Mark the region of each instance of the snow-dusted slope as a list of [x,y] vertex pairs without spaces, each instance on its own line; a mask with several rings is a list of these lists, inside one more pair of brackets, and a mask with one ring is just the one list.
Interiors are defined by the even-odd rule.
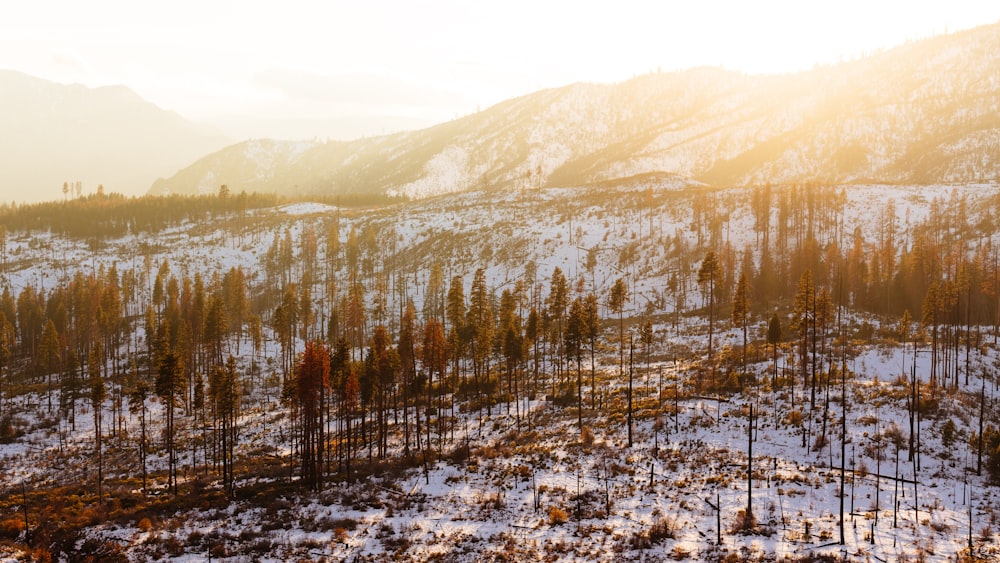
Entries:
[[[159,179],[154,183],[151,192],[163,195],[175,193],[203,194],[216,193],[221,185],[239,186],[239,190],[260,191],[267,185],[269,191],[288,191],[284,183],[291,182],[294,186],[294,175],[291,171],[297,159],[316,144],[309,142],[293,142],[266,140],[249,140],[226,148],[210,155],[179,172],[169,180]],[[232,181],[238,177],[238,182]]]
[[197,192],[207,184],[228,184],[236,189],[329,194],[359,193],[401,195],[418,198],[484,187],[572,186],[654,173],[670,173],[717,185],[824,181],[839,182],[922,183],[992,181],[1000,175],[1000,24],[908,44],[864,59],[789,75],[752,76],[710,68],[643,76],[615,85],[576,84],[510,100],[484,111],[425,130],[356,141],[318,144],[300,152],[278,142],[237,145],[210,157],[154,186],[154,192]]
[[[805,407],[807,389],[794,376],[772,387],[770,354],[751,354],[758,385],[716,398],[672,391],[697,374],[706,346],[707,320],[697,312],[705,295],[696,289],[697,263],[706,247],[745,249],[759,258],[747,189],[710,190],[672,180],[593,188],[551,188],[517,192],[479,191],[376,209],[352,210],[302,202],[208,223],[183,223],[154,234],[128,235],[98,244],[62,239],[48,232],[11,233],[3,279],[18,293],[26,287],[49,289],[74,275],[112,266],[138,274],[137,293],[149,298],[152,272],[163,263],[174,276],[212,275],[242,266],[255,297],[264,283],[269,242],[279,236],[302,242],[336,221],[341,245],[356,232],[362,261],[394,274],[380,314],[374,306],[378,291],[367,293],[373,314],[392,327],[408,298],[424,312],[430,269],[439,260],[445,274],[469,281],[481,266],[495,295],[523,280],[533,303],[541,303],[555,267],[564,270],[575,294],[592,291],[603,297],[616,278],[626,277],[632,289],[625,316],[653,318],[652,357],[636,353],[634,444],[628,448],[623,411],[625,380],[619,369],[614,322],[605,326],[599,349],[596,386],[584,382],[583,399],[601,401],[582,416],[593,443],[578,429],[575,408],[543,399],[556,380],[543,378],[534,398],[502,402],[490,411],[457,408],[455,429],[440,456],[406,467],[398,422],[390,451],[393,461],[353,480],[339,477],[313,495],[295,483],[288,405],[279,400],[278,344],[268,322],[263,327],[263,354],[237,341],[226,344],[245,375],[237,458],[282,463],[272,476],[251,463],[237,465],[237,499],[222,501],[214,473],[201,478],[198,415],[182,417],[182,494],[205,494],[205,501],[175,511],[164,486],[167,458],[161,438],[150,440],[151,497],[164,508],[95,519],[78,541],[107,542],[132,560],[533,561],[826,561],[954,561],[970,541],[983,560],[1000,556],[996,524],[996,488],[974,470],[976,454],[967,439],[977,429],[976,391],[994,392],[1000,353],[987,325],[979,348],[973,347],[968,383],[942,397],[941,406],[916,422],[922,443],[915,458],[908,457],[907,371],[916,357],[918,376],[926,382],[931,374],[927,341],[907,348],[888,340],[855,338],[845,351],[850,379],[829,389],[830,406]],[[81,409],[75,426],[46,410],[43,385],[4,398],[11,428],[24,434],[0,445],[0,498],[20,499],[24,481],[34,488],[93,483],[93,419]],[[868,240],[861,252],[876,252],[872,239],[891,210],[900,241],[919,223],[949,208],[965,207],[971,225],[985,225],[968,242],[993,235],[985,219],[994,215],[998,186],[941,186],[849,186],[814,190],[844,195],[840,232],[826,232],[824,249],[858,229]],[[108,436],[107,481],[112,495],[138,499],[135,438],[139,414],[126,408],[128,432]],[[750,404],[756,413],[751,497],[759,528],[740,533],[738,516],[748,500],[746,435]],[[723,230],[704,234],[693,209],[706,196],[726,219]],[[716,337],[723,355],[740,347],[740,332],[723,319]],[[163,401],[145,401],[151,437],[163,435]],[[338,285],[318,283],[312,298],[320,312],[339,301],[326,293]],[[898,320],[847,313],[851,332],[863,321],[893,327]],[[779,353],[779,364],[793,370],[797,348],[789,341]],[[754,316],[751,338],[760,343],[768,309]],[[137,328],[125,349],[144,350],[146,334]],[[844,546],[839,545],[841,498],[845,504]],[[105,420],[114,420],[109,392]],[[348,279],[343,265],[334,279]]]

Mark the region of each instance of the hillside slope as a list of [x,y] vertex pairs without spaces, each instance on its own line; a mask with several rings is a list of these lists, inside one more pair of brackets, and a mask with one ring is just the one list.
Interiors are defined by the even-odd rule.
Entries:
[[[0,554],[13,559],[175,560],[483,561],[996,561],[1000,553],[996,522],[997,432],[989,425],[981,472],[975,435],[998,416],[997,293],[989,265],[998,263],[993,221],[1000,206],[1000,186],[842,186],[705,189],[682,184],[632,185],[466,193],[370,208],[340,208],[306,201],[229,213],[201,213],[160,227],[107,237],[62,237],[52,228],[12,229],[0,262],[0,284],[15,293],[0,299],[0,330],[11,344],[0,392],[0,509]],[[239,383],[232,482],[226,491],[218,371],[211,360],[190,368],[190,398],[176,404],[175,441],[169,442],[169,398],[154,395],[156,347],[169,340],[172,317],[183,328],[190,318],[210,319],[212,310],[227,311],[221,351],[232,355]],[[354,316],[372,328],[344,371],[330,373],[327,466],[323,485],[312,491],[303,473],[301,396],[283,357],[288,349],[300,360],[310,338],[351,339]],[[62,324],[64,337],[46,328],[66,350],[114,325],[89,321],[106,303],[120,311],[122,338],[103,369],[107,392],[96,417],[90,380],[81,391],[74,370],[32,371],[29,333],[9,327]],[[408,352],[403,326],[416,320],[417,350],[453,307],[463,316],[449,326],[471,326],[476,301],[487,304],[490,336],[504,329],[504,348],[489,346],[481,392],[472,339],[449,329],[458,346],[447,370],[436,371],[425,352]],[[563,337],[552,318],[538,330],[536,307],[551,311],[557,267],[574,302],[598,297],[594,355],[565,352],[575,306],[569,305]],[[928,276],[953,289],[967,273],[975,280],[953,303],[975,303],[979,326],[964,326],[958,315],[924,331],[902,308],[919,312],[929,293],[908,294]],[[719,304],[714,331],[699,266],[715,247],[720,259],[720,296],[735,296],[736,273],[752,272],[748,346],[726,303]],[[837,307],[811,353],[794,321],[793,302],[805,279],[816,279],[817,303],[834,291]],[[626,280],[628,299],[618,316],[607,302],[618,280]],[[387,372],[375,371],[379,334],[388,335]],[[285,341],[279,319],[290,309],[304,312]],[[171,443],[177,445],[178,492],[170,492]],[[194,363],[211,344],[204,335],[186,356]],[[872,315],[864,310],[888,306],[882,286],[891,287],[892,312]],[[783,327],[776,347],[767,343],[771,318]],[[773,222],[760,221],[759,206],[770,206]],[[623,334],[638,336],[627,357]]]
[[421,197],[484,187],[508,188],[577,185],[654,173],[670,173],[717,185],[816,181],[902,183],[979,182],[996,180],[1000,171],[1000,24],[911,43],[856,61],[785,75],[747,75],[711,68],[642,76],[616,85],[576,84],[509,100],[484,111],[424,130],[349,142],[318,143],[305,150],[292,151],[290,144],[251,142],[235,145],[202,159],[175,177],[155,183],[152,193],[192,193],[224,182],[239,189],[321,194],[382,193]]

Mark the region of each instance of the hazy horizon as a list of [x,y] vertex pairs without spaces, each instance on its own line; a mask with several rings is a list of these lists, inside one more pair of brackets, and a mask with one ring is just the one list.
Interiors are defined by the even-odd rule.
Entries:
[[[197,122],[328,120],[396,117],[437,124],[533,91],[578,82],[616,82],[650,72],[713,66],[749,73],[786,73],[853,58],[910,41],[1000,21],[1000,5],[969,1],[934,3],[853,1],[825,7],[778,0],[750,4],[730,1],[676,5],[634,1],[617,4],[613,11],[598,3],[505,3],[502,10],[493,5],[457,5],[440,0],[418,5],[388,1],[368,3],[292,1],[278,7],[262,2],[202,4],[186,0],[158,12],[119,0],[104,0],[90,3],[42,2],[11,6],[0,26],[0,66],[51,81],[90,86],[125,85],[152,103]],[[319,127],[311,137],[325,136]]]
[[[203,132],[235,143],[250,138],[345,140],[426,127],[451,120],[532,92],[579,82],[616,83],[644,74],[710,66],[752,74],[791,73],[862,57],[912,41],[1000,21],[1000,6],[967,1],[937,4],[847,2],[825,7],[778,0],[750,5],[730,1],[676,6],[634,1],[617,4],[613,11],[599,4],[507,3],[502,10],[490,5],[457,5],[438,0],[419,5],[386,1],[363,4],[293,1],[278,8],[262,2],[198,4],[185,0],[167,10],[152,11],[121,0],[101,0],[93,3],[45,2],[12,5],[0,26],[0,67],[59,84],[77,84],[92,88],[123,85],[151,104],[215,132]],[[100,180],[146,160],[126,141],[122,154],[101,154],[104,163],[98,171],[80,155],[56,152],[50,140],[34,148],[23,140],[57,133],[34,130],[15,114],[0,143],[17,162],[46,162],[34,184],[21,182],[0,192],[0,202],[60,199],[60,192],[37,187],[82,179],[91,194]],[[166,158],[151,178],[138,174],[124,182],[104,181],[108,190],[133,195],[144,193],[157,176],[168,176],[208,154],[169,148],[184,158]],[[124,114],[113,105],[101,115],[118,117],[102,124],[106,129],[123,126]]]

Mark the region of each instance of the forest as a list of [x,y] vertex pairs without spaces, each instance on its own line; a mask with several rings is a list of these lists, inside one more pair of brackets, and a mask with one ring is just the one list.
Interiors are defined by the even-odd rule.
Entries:
[[[257,194],[125,198],[104,195],[0,210],[0,451],[6,470],[0,482],[0,542],[30,559],[137,560],[204,554],[211,558],[497,560],[635,557],[747,560],[924,560],[939,533],[951,543],[936,554],[956,561],[997,555],[990,497],[1000,479],[1000,427],[996,426],[1000,321],[1000,241],[995,236],[1000,197],[997,187],[774,185],[727,189],[638,183],[629,186],[472,192],[420,201],[338,202],[298,201]],[[486,479],[474,497],[488,520],[516,514],[505,495],[530,490],[534,547],[489,551],[486,547],[413,539],[430,492],[412,493],[448,471],[449,479]],[[790,518],[771,514],[782,480],[806,482],[813,468],[824,467],[828,502],[806,501],[804,537]],[[627,499],[668,482],[683,492],[696,477],[702,499],[672,501],[618,528],[601,523],[626,512]],[[180,539],[178,520],[219,519],[240,507],[266,522],[258,532],[199,524]],[[536,480],[566,459],[577,454],[576,484],[546,502]],[[875,506],[857,526],[853,481],[874,475]],[[407,524],[368,526],[378,542],[359,539],[372,509],[409,514]],[[265,534],[284,525],[326,536],[283,544]],[[327,521],[288,515],[315,505],[333,507]],[[724,447],[705,447],[703,429],[727,437]],[[898,517],[910,522],[912,544],[897,540]],[[700,450],[711,457],[700,470],[682,460]],[[501,547],[515,536],[497,532],[488,543]],[[934,496],[941,482],[954,507]],[[592,470],[591,487],[581,492],[582,473]],[[860,366],[884,358],[870,374]]]

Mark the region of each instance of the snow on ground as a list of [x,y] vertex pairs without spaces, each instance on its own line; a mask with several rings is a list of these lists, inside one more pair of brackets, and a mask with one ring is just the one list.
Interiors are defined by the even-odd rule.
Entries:
[[464,191],[471,187],[470,183],[473,176],[468,173],[470,165],[468,151],[456,145],[450,145],[441,152],[429,160],[424,167],[423,176],[419,179],[404,185],[390,192],[390,195],[400,195],[411,198],[417,199]]
[[333,213],[337,211],[336,207],[325,204],[313,203],[296,203],[282,206],[277,209],[284,214],[295,216],[302,215],[311,215],[325,213]]
[[[997,551],[996,534],[983,535],[994,518],[993,491],[965,469],[969,464],[967,448],[958,445],[956,457],[941,442],[939,428],[946,416],[922,420],[921,468],[908,460],[905,446],[897,460],[889,441],[874,440],[893,424],[907,430],[905,403],[891,379],[900,358],[896,350],[871,346],[853,361],[859,367],[849,384],[844,548],[839,546],[840,418],[842,410],[838,386],[833,386],[829,445],[814,449],[823,412],[821,401],[802,424],[787,423],[792,397],[789,388],[771,389],[766,384],[730,399],[682,398],[675,412],[666,400],[667,415],[658,431],[647,417],[636,423],[634,447],[625,447],[626,429],[588,411],[585,420],[596,436],[593,446],[580,443],[573,408],[561,409],[543,401],[529,402],[530,417],[521,421],[524,439],[517,438],[515,417],[502,404],[491,417],[463,414],[454,444],[473,443],[469,459],[435,461],[426,471],[418,467],[382,477],[372,476],[352,485],[334,484],[314,499],[308,495],[269,507],[251,507],[240,503],[185,516],[179,526],[157,532],[156,538],[173,537],[194,546],[190,537],[252,537],[273,546],[272,561],[292,556],[328,557],[334,560],[401,559],[421,561],[443,556],[462,562],[506,555],[519,560],[536,559],[609,561],[670,558],[704,560],[735,552],[750,557],[802,556],[812,553],[846,554],[851,560],[896,560],[925,551],[930,560],[947,560],[966,546],[970,496],[973,510],[973,536],[983,553]],[[759,408],[755,427],[753,500],[760,531],[746,535],[734,533],[737,512],[746,506],[747,403]],[[139,557],[150,549],[149,536],[136,528],[96,528],[91,534],[118,538]],[[243,434],[270,445],[279,442],[277,425],[266,425],[255,411],[242,418]],[[82,414],[65,447],[87,443],[93,431]],[[655,523],[664,523],[671,535],[647,546],[637,539]],[[723,544],[716,545],[716,502],[722,508]],[[673,363],[652,366],[670,382],[677,375]],[[33,433],[26,441],[51,449],[57,445]],[[998,359],[994,350],[973,362],[979,367]],[[201,560],[205,554],[195,549],[177,560]],[[644,383],[636,392],[643,397],[656,396]],[[888,401],[870,401],[877,386]],[[800,384],[795,400],[800,410],[805,392]],[[766,373],[770,363],[763,362],[752,369]],[[24,452],[4,445],[5,456]],[[978,390],[979,380],[973,375],[968,388]],[[799,440],[810,431],[806,448]],[[163,468],[162,456],[151,464]],[[161,418],[154,407],[150,420]],[[228,548],[238,553],[238,541]]]
[[[652,368],[637,378],[637,398],[661,411],[659,424],[648,414],[637,418],[634,447],[628,448],[622,408],[623,385],[613,345],[601,355],[598,387],[602,416],[585,408],[585,423],[595,436],[593,445],[582,444],[574,406],[558,407],[539,394],[521,411],[531,413],[518,424],[513,405],[502,404],[490,415],[460,412],[454,439],[431,465],[329,486],[319,495],[290,496],[262,507],[245,501],[176,516],[152,533],[131,525],[96,527],[91,535],[118,539],[138,559],[203,560],[220,541],[233,558],[280,561],[295,558],[342,560],[617,560],[716,559],[727,553],[766,558],[836,552],[857,560],[893,561],[923,553],[931,560],[947,560],[966,546],[972,506],[972,537],[980,551],[996,557],[995,491],[976,471],[967,439],[978,423],[968,404],[983,385],[996,391],[997,352],[990,343],[972,354],[968,385],[963,368],[958,384],[965,402],[944,402],[938,414],[915,421],[921,437],[920,452],[909,459],[908,377],[915,356],[919,380],[929,382],[932,362],[925,343],[904,348],[855,341],[848,359],[846,460],[841,457],[840,423],[845,412],[839,384],[820,388],[816,406],[807,406],[802,374],[792,374],[798,387],[770,387],[768,353],[751,366],[760,384],[728,400],[657,393],[693,371],[707,344],[707,322],[700,317],[657,322]],[[509,286],[533,261],[542,296],[555,266],[562,268],[571,284],[602,292],[621,276],[635,288],[628,315],[669,312],[673,305],[660,299],[670,274],[663,241],[678,235],[693,244],[696,238],[687,209],[664,207],[649,217],[623,203],[640,192],[624,190],[612,201],[591,199],[586,189],[554,189],[506,194],[469,193],[410,204],[400,211],[344,211],[338,214],[343,244],[352,228],[379,227],[373,257],[410,264],[410,285],[390,292],[388,311],[398,311],[402,294],[421,308],[431,260],[446,260],[445,280],[460,274],[468,287],[476,267],[485,266],[490,285],[499,291]],[[26,286],[49,289],[78,269],[88,272],[111,266],[154,272],[166,258],[174,275],[210,274],[242,266],[255,286],[264,282],[263,259],[274,237],[289,229],[296,243],[304,227],[326,221],[336,208],[314,204],[297,204],[252,215],[261,222],[244,234],[186,224],[153,235],[127,236],[93,249],[82,241],[65,241],[45,233],[15,234],[9,243],[8,281],[15,293]],[[74,429],[47,411],[48,394],[43,389],[6,403],[25,435],[0,447],[5,487],[27,479],[92,479],[93,414],[81,399]],[[241,419],[241,453],[281,457],[291,450],[285,407],[277,400],[278,371],[273,358],[259,362]],[[860,224],[869,243],[877,239],[879,209],[893,197],[898,227],[921,220],[930,201],[951,198],[954,186],[913,187],[848,187],[848,229]],[[747,405],[756,407],[752,501],[761,530],[748,536],[733,532],[738,512],[746,504]],[[726,235],[736,249],[754,244],[752,216],[741,211],[728,216]],[[718,350],[738,350],[743,335],[726,324],[716,333]],[[194,479],[203,454],[190,448],[181,454],[182,480]],[[846,547],[839,546],[840,467],[845,467]],[[162,428],[162,404],[153,398],[146,403],[155,444]],[[162,471],[168,462],[159,444],[148,461],[151,470]],[[691,283],[686,308],[703,306],[701,291]],[[181,543],[178,553],[156,552],[165,537]],[[968,191],[972,203],[995,192],[995,186]],[[138,424],[135,412],[125,412],[124,427],[133,436]],[[109,468],[109,475],[135,475],[135,464]],[[664,537],[651,544],[642,539],[659,522]],[[951,418],[958,434],[946,445],[942,427]],[[903,438],[898,461],[888,433],[898,431]],[[249,346],[243,343],[240,372],[250,371]],[[716,506],[721,507],[722,545],[716,545]],[[469,458],[451,453],[466,442],[473,447]],[[592,248],[600,258],[591,271],[584,264]],[[250,490],[262,480],[242,478],[236,486]],[[636,260],[622,262],[619,256],[634,244]],[[199,431],[187,418],[182,432],[194,437]],[[279,348],[266,330],[268,357]],[[791,362],[787,348],[779,357],[781,367]],[[828,440],[818,442],[825,423]],[[67,460],[56,467],[55,452]]]

